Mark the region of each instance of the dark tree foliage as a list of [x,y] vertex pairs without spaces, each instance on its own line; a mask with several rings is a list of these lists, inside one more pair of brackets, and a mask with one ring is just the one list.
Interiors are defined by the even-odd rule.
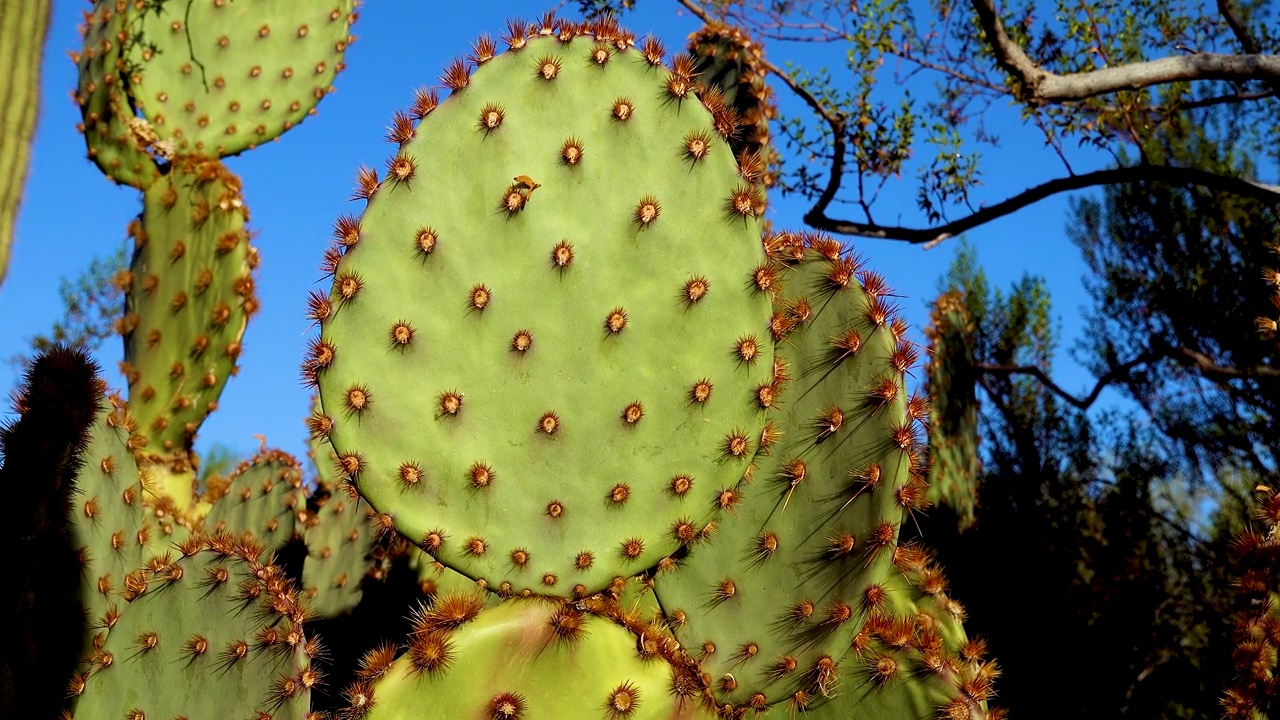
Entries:
[[[1192,464],[1207,472],[1225,465],[1247,468],[1262,478],[1274,474],[1280,442],[1280,376],[1276,346],[1258,337],[1254,318],[1269,307],[1270,290],[1261,273],[1272,261],[1267,246],[1280,238],[1280,217],[1275,206],[1223,193],[1146,182],[1107,189],[1103,199],[1076,201],[1070,232],[1094,274],[1087,284],[1095,302],[1085,356],[1094,371],[1101,373],[1134,357],[1153,358],[1118,377],[1118,383]],[[1209,168],[1227,175],[1253,172],[1249,159],[1235,152],[1238,121],[1226,115],[1208,117],[1198,125],[1172,126],[1148,142],[1146,155]]]
[[[989,373],[982,379],[984,464],[976,524],[961,534],[947,508],[935,508],[919,528],[949,571],[955,595],[968,608],[967,631],[986,639],[1005,672],[1000,684],[1000,702],[1014,717],[1071,718],[1129,716],[1147,718],[1214,718],[1219,716],[1218,694],[1230,669],[1227,581],[1221,550],[1188,530],[1190,523],[1166,490],[1183,468],[1168,456],[1169,441],[1137,417],[1114,413],[1091,421],[1028,373]],[[964,250],[953,267],[947,284],[962,289],[978,327],[978,362],[991,367],[1036,366],[1049,373],[1054,343],[1049,300],[1039,279],[1025,278],[1007,294],[990,289],[972,251]]]

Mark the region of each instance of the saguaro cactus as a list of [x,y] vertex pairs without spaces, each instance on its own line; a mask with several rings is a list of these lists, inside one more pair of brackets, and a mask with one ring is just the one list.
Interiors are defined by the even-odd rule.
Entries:
[[0,136],[6,140],[0,148],[0,282],[4,281],[14,234],[17,212],[26,176],[39,106],[39,87],[44,46],[51,14],[51,0],[24,0],[24,2],[7,3],[0,11],[0,51],[10,62],[0,80],[0,94],[5,110],[0,116]]

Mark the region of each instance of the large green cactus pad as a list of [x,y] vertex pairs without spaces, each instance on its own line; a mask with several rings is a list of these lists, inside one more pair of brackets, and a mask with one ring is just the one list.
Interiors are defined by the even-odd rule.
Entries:
[[954,510],[962,530],[973,523],[977,498],[977,485],[981,467],[979,452],[979,408],[976,394],[977,382],[974,353],[975,328],[959,292],[952,291],[939,296],[931,313],[931,322],[926,332],[930,342],[927,370],[927,390],[931,399],[929,447],[931,457],[929,499],[934,505],[944,505]]
[[[129,277],[126,312],[122,321],[125,334],[125,373],[130,385],[130,406],[139,423],[139,431],[148,438],[147,452],[165,455],[189,452],[197,429],[215,404],[235,366],[248,318],[258,308],[252,272],[258,260],[244,225],[248,216],[239,179],[216,161],[184,157],[146,190],[143,216],[130,227],[136,246]],[[190,503],[191,488],[170,489],[181,508]]]
[[295,590],[279,568],[257,561],[261,548],[243,546],[227,536],[212,538],[204,549],[195,541],[179,559],[162,558],[148,563],[142,573],[145,591],[123,607],[104,643],[88,659],[90,670],[74,679],[71,693],[78,695],[74,716],[79,720],[106,720],[185,717],[189,720],[262,717],[297,718],[307,713],[311,689],[321,678],[310,666],[310,656],[316,649],[303,634],[301,622],[304,615]]
[[130,12],[130,26],[137,37],[127,45],[125,58],[132,103],[158,137],[173,153],[225,157],[274,139],[306,118],[331,88],[336,73],[342,69],[344,51],[352,40],[349,29],[355,18],[355,0],[190,0],[154,4]]
[[[485,610],[469,621],[425,617],[408,643],[410,649],[370,686],[348,690],[348,696],[372,707],[367,720],[413,717],[426,718],[498,718],[502,720],[559,720],[563,718],[598,718],[614,720],[710,720],[715,714],[705,708],[700,698],[674,692],[677,672],[661,657],[643,657],[636,637],[608,620],[577,612],[572,607],[535,600],[510,600],[495,608]],[[460,627],[448,628],[453,622],[465,622]]]
[[423,118],[415,132],[405,115],[400,149],[380,186],[366,172],[360,193],[371,197],[363,218],[338,221],[339,260],[330,297],[314,299],[312,315],[324,319],[304,371],[319,381],[324,414],[312,423],[328,431],[340,459],[366,499],[437,559],[494,589],[508,582],[514,593],[579,594],[604,588],[615,576],[635,574],[681,546],[680,526],[708,522],[748,465],[764,417],[754,393],[771,375],[768,298],[749,284],[752,271],[765,261],[759,242],[760,195],[740,174],[709,112],[687,89],[691,83],[617,36],[609,42],[557,25],[566,37],[519,36],[525,47],[484,60],[472,77],[460,63],[443,78],[456,91],[438,107],[424,95],[414,108]]
[[771,427],[778,440],[756,457],[754,469],[739,489],[744,498],[735,518],[728,518],[672,572],[658,574],[656,591],[684,646],[700,657],[721,701],[759,710],[775,703],[809,700],[814,706],[825,699],[865,618],[883,602],[883,582],[890,571],[900,523],[924,489],[917,471],[915,419],[911,416],[903,382],[917,355],[885,300],[888,291],[873,273],[859,272],[857,260],[832,240],[785,234],[769,239],[772,245],[790,245],[805,260],[779,262],[775,270],[783,285],[774,302],[778,376],[772,387]]

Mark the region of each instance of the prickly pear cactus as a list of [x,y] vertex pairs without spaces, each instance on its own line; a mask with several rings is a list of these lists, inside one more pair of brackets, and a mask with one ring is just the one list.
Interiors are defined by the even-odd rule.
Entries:
[[745,153],[756,158],[765,169],[760,179],[767,187],[775,183],[780,160],[777,151],[771,143],[770,123],[778,113],[772,90],[766,83],[767,69],[762,46],[740,28],[713,20],[688,37],[688,52],[694,60],[698,83],[707,90],[722,94],[724,103],[739,119],[741,127],[729,140],[736,157]]
[[362,598],[361,583],[370,567],[375,534],[368,507],[326,487],[325,495],[304,533],[308,554],[303,569],[303,591],[317,614],[322,617],[333,617],[352,610]]
[[263,546],[270,552],[278,552],[292,540],[303,535],[307,515],[306,492],[303,486],[301,469],[297,460],[282,451],[264,448],[253,457],[239,464],[228,477],[212,480],[204,499],[211,504],[202,524],[205,534],[227,534],[247,536]]
[[[926,504],[917,428],[928,403],[905,395],[904,377],[917,358],[883,280],[828,238],[783,233],[762,238],[766,161],[736,141],[760,141],[771,111],[750,68],[759,54],[718,53],[720,89],[701,84],[693,56],[668,61],[656,40],[640,42],[613,21],[510,23],[503,44],[482,38],[440,78],[448,97],[425,89],[391,122],[385,177],[365,168],[357,181],[363,214],[339,219],[323,264],[332,286],[309,300],[309,315],[321,325],[302,368],[321,399],[309,422],[322,485],[308,500],[296,461],[265,452],[195,497],[193,437],[234,367],[246,321],[257,307],[240,182],[212,157],[249,148],[295,125],[325,93],[349,39],[353,0],[292,4],[250,0],[98,0],[89,16],[79,92],[91,154],[115,178],[145,190],[124,317],[129,406],[103,415],[106,429],[91,438],[76,536],[86,549],[92,630],[82,634],[83,664],[69,685],[76,718],[327,717],[475,716],[505,720],[570,717],[707,719],[804,710],[815,717],[985,716],[991,677],[923,553],[898,543],[899,524]],[[337,650],[329,693],[312,661],[322,650],[301,623],[317,615]]]
[[76,699],[74,717],[83,720],[154,717],[158,718],[303,717],[310,707],[310,692],[322,679],[310,662],[319,647],[305,636],[302,626],[306,613],[292,584],[276,566],[258,561],[264,549],[223,535],[187,543],[178,557],[161,556],[138,569],[132,598],[113,619],[104,640],[95,646],[69,690]]
[[125,57],[132,103],[162,142],[170,145],[175,153],[225,157],[271,140],[305,119],[332,88],[333,77],[343,69],[343,54],[351,42],[350,27],[355,20],[355,0],[193,0],[183,3],[148,0],[130,14],[130,26],[137,39],[128,45]]
[[120,397],[110,397],[102,402],[100,414],[92,429],[83,467],[76,477],[77,494],[71,515],[73,536],[85,563],[81,597],[94,634],[108,626],[107,618],[124,604],[124,595],[129,592],[129,574],[142,566],[155,542],[157,529],[144,506],[145,486],[134,456],[134,444],[130,431],[135,425]]
[[931,313],[931,322],[925,332],[930,342],[927,369],[927,388],[931,401],[929,448],[931,458],[928,497],[933,504],[948,506],[956,515],[961,529],[973,524],[981,462],[978,452],[979,408],[976,394],[977,374],[974,364],[975,327],[958,291],[950,291],[939,296]]
[[947,582],[940,569],[929,562],[928,552],[915,545],[903,545],[895,555],[895,567],[882,584],[886,602],[870,616],[852,643],[852,657],[841,683],[843,692],[805,716],[825,720],[892,720],[933,717],[961,720],[977,718],[996,719],[1001,713],[987,710],[987,703],[993,696],[993,683],[999,672],[994,663],[987,660],[985,642],[967,637],[961,624],[965,613],[962,606],[947,595]]
[[374,511],[335,470],[337,457],[328,442],[312,439],[311,448],[319,473],[318,485],[311,497],[304,536],[308,555],[303,567],[303,589],[316,614],[321,617],[336,617],[353,610],[362,600],[364,581],[384,581],[394,564],[402,559],[416,576],[421,593],[428,597],[456,590],[477,590],[476,582],[444,566],[416,545],[410,543],[396,531],[388,516]]
[[585,594],[647,567],[681,546],[683,524],[702,526],[732,505],[732,493],[756,448],[764,414],[754,395],[772,376],[768,299],[743,282],[764,260],[758,233],[764,199],[750,177],[743,177],[723,137],[723,108],[707,109],[692,92],[692,78],[667,69],[655,41],[632,47],[630,36],[609,26],[589,36],[573,23],[512,27],[506,52],[495,55],[492,40],[476,43],[476,70],[459,60],[441,80],[453,92],[442,102],[428,91],[393,122],[392,137],[400,145],[380,183],[373,171],[361,172],[359,194],[369,201],[362,217],[337,221],[331,293],[313,298],[311,313],[323,326],[303,371],[319,383],[324,412],[311,421],[329,437],[349,477],[376,509],[441,562],[496,589],[506,583],[514,594]]
[[193,478],[182,465],[200,424],[216,404],[224,385],[234,372],[248,318],[257,308],[253,271],[258,259],[245,227],[248,216],[239,179],[217,161],[183,156],[145,191],[143,216],[130,227],[136,248],[129,274],[122,280],[127,290],[126,313],[120,322],[126,348],[123,370],[130,385],[130,407],[147,442],[146,451],[161,458],[176,458],[175,481],[159,488],[183,508],[194,498]]
[[919,356],[886,298],[891,292],[878,275],[861,269],[856,258],[830,238],[783,233],[768,239],[774,260],[761,285],[774,293],[773,338],[776,342],[774,377],[757,391],[758,402],[770,410],[769,440],[736,492],[742,497],[735,514],[701,537],[673,571],[656,576],[657,598],[675,623],[677,636],[713,679],[717,702],[760,711],[782,702],[804,709],[818,707],[836,692],[852,641],[869,617],[883,608],[901,519],[924,501],[916,422],[925,405],[921,399],[909,400],[903,382]]

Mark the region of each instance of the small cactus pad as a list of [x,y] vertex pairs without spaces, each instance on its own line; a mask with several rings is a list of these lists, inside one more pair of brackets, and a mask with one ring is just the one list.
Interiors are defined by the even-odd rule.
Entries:
[[696,64],[698,84],[707,90],[723,93],[723,103],[737,114],[742,127],[729,141],[736,156],[746,152],[759,158],[767,167],[761,179],[767,187],[775,183],[780,157],[770,141],[770,121],[777,117],[778,111],[771,88],[765,83],[768,71],[764,58],[763,47],[739,27],[716,21],[712,21],[688,37],[688,49]]
[[334,617],[352,610],[362,598],[361,583],[371,565],[370,555],[372,551],[375,536],[370,509],[340,492],[329,492],[312,515],[304,534],[308,553],[303,568],[303,593],[319,617]]
[[638,573],[682,545],[670,528],[687,521],[701,527],[720,510],[721,491],[734,487],[750,461],[764,417],[754,393],[772,372],[768,297],[748,281],[765,259],[759,243],[763,196],[727,150],[721,108],[708,109],[693,96],[687,69],[668,70],[655,41],[635,47],[617,26],[543,22],[543,29],[513,23],[509,51],[494,56],[491,40],[476,43],[476,70],[459,60],[441,80],[454,91],[438,108],[435,93],[422,91],[411,112],[398,115],[390,137],[401,144],[383,182],[363,171],[359,195],[369,200],[363,217],[337,221],[331,294],[312,298],[311,316],[322,322],[303,373],[319,383],[324,413],[312,423],[329,433],[340,461],[365,497],[404,533],[445,564],[492,587],[563,596],[602,589],[615,577]]
[[264,449],[250,459],[241,463],[228,477],[212,480],[205,499],[212,502],[204,521],[203,530],[206,534],[228,534],[238,537],[249,536],[271,552],[279,551],[294,538],[303,534],[304,524],[298,520],[306,517],[306,494],[303,488],[301,469],[298,461],[288,454],[278,450]]
[[5,140],[0,150],[0,165],[6,169],[0,176],[0,282],[4,279],[7,270],[19,202],[22,196],[39,107],[40,71],[51,11],[52,0],[26,0],[0,15],[0,46],[6,49],[7,69],[0,77],[0,97],[8,111],[0,128]]
[[369,675],[369,681],[347,689],[353,716],[364,707],[371,707],[366,720],[418,717],[424,708],[431,708],[432,717],[516,720],[559,720],[563,718],[600,718],[604,720],[709,720],[715,716],[696,695],[682,695],[675,689],[696,686],[679,682],[677,674],[661,655],[641,655],[645,647],[625,628],[558,603],[533,600],[511,600],[487,611],[465,603],[466,596],[439,599],[433,608],[418,614],[405,656]]
[[978,451],[979,409],[976,393],[977,375],[974,365],[975,327],[958,291],[950,291],[939,296],[931,313],[931,321],[926,333],[930,342],[927,369],[927,388],[931,401],[929,440],[930,464],[928,497],[932,504],[948,506],[955,513],[962,529],[973,524],[981,463]]
[[[258,260],[244,226],[249,212],[242,199],[240,180],[217,161],[184,157],[177,160],[171,171],[146,189],[143,216],[130,227],[136,245],[131,269],[122,281],[127,289],[126,313],[120,321],[126,350],[122,369],[130,385],[130,406],[139,424],[139,430],[148,440],[146,452],[167,455],[189,452],[198,427],[213,408],[235,366],[248,317],[258,308],[252,272]],[[174,497],[181,507],[189,503],[188,497]],[[190,488],[172,491],[190,496]]]
[[71,694],[78,696],[74,717],[78,720],[108,720],[182,717],[191,720],[235,718],[300,718],[308,711],[311,689],[322,679],[309,662],[317,647],[302,634],[304,613],[294,588],[279,568],[257,561],[262,548],[243,545],[226,535],[189,542],[179,558],[163,557],[150,561],[137,573],[143,592],[122,608],[104,642],[87,657],[87,670],[72,681]]
[[724,517],[715,532],[703,532],[687,557],[656,577],[656,592],[684,647],[700,659],[719,701],[754,709],[831,694],[851,642],[868,616],[883,602],[883,581],[891,568],[904,511],[913,509],[925,490],[918,473],[916,424],[904,388],[905,374],[914,367],[918,351],[904,339],[906,326],[895,316],[880,276],[860,268],[858,259],[830,238],[786,233],[766,238],[776,279],[773,324],[777,363],[774,381],[760,388],[761,402],[770,406],[769,441],[736,491],[741,498],[735,517]]
[[912,545],[900,558],[910,558],[885,578],[886,604],[869,618],[853,642],[854,654],[844,662],[846,671],[835,686],[832,698],[815,697],[805,717],[817,720],[898,720],[902,718],[943,718],[947,720],[987,720],[1002,716],[987,707],[994,694],[993,685],[1000,672],[994,662],[987,660],[985,642],[968,639],[961,625],[964,609],[946,594],[946,581],[939,568],[927,562],[927,552]]
[[79,76],[75,98],[81,110],[82,122],[79,127],[85,138],[89,156],[111,180],[141,189],[149,187],[160,174],[156,159],[147,151],[154,148],[155,135],[131,109],[125,79],[120,70],[126,66],[126,44],[130,37],[130,15],[126,0],[96,0],[91,12],[86,15],[84,27],[84,48],[75,58]]
[[132,103],[162,146],[172,153],[225,157],[274,139],[306,118],[330,90],[336,74],[342,70],[344,52],[352,40],[349,27],[355,20],[355,0],[189,0],[185,2],[146,2],[127,13],[133,34],[125,49],[125,69],[120,78],[127,81]]

